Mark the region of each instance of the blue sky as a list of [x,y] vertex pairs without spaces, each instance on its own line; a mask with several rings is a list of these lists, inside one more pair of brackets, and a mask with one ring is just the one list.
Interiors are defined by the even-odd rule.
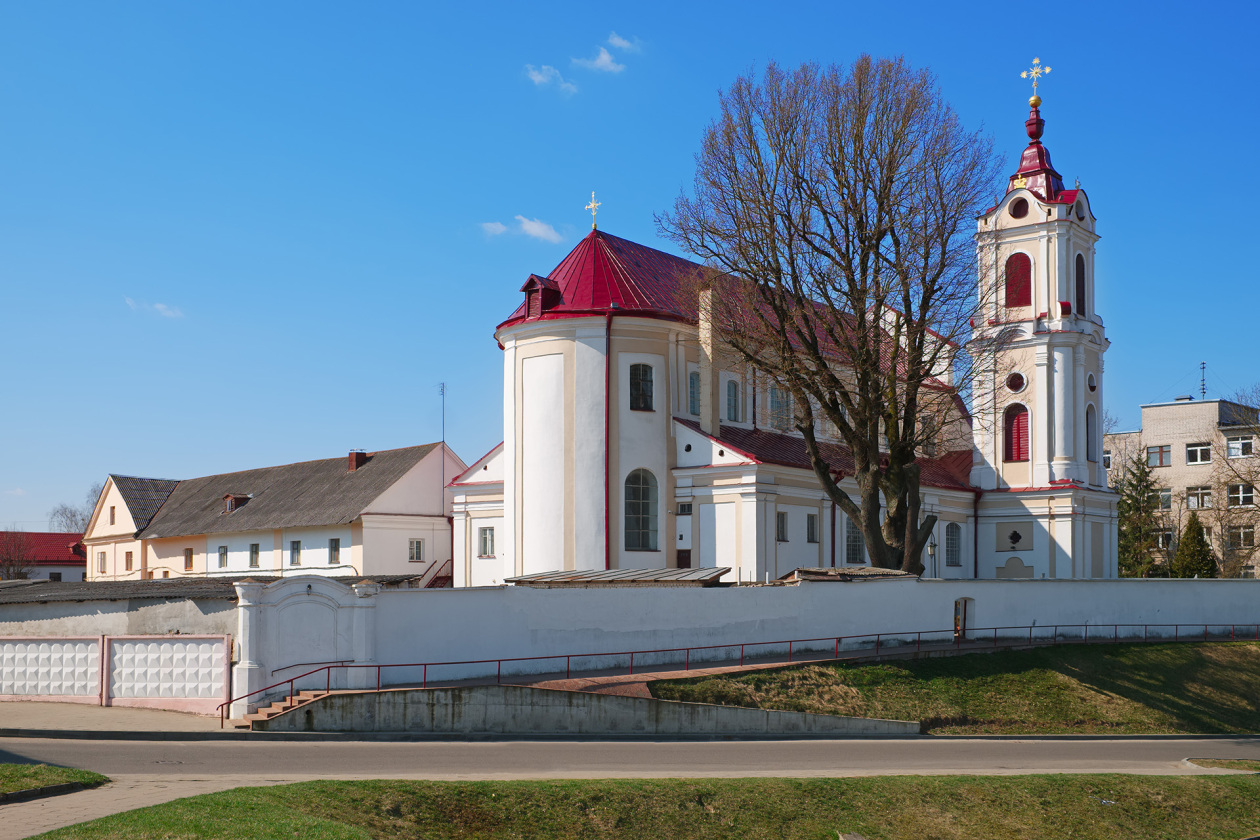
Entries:
[[586,202],[597,191],[600,229],[662,248],[653,220],[690,180],[701,131],[715,114],[718,89],[764,63],[849,62],[859,54],[897,55],[936,71],[943,92],[968,124],[991,132],[1011,172],[1022,147],[1028,85],[1018,75],[1037,55],[1054,69],[1041,88],[1047,145],[1067,183],[1079,177],[1099,218],[1097,307],[1113,341],[1106,367],[1107,403],[1125,428],[1138,426],[1138,404],[1198,391],[1198,362],[1207,361],[1209,398],[1260,382],[1252,351],[1257,298],[1250,172],[1258,145],[1251,40],[1260,17],[1258,4],[988,5],[837,3],[434,4],[367,2],[79,3],[2,1],[0,21],[0,345],[8,380],[0,420],[0,524],[40,529],[57,502],[75,501],[110,472],[176,478],[416,444],[441,438],[440,382],[447,382],[447,440],[469,463],[501,439],[501,358],[492,329],[515,308],[526,276],[550,271],[589,228]]

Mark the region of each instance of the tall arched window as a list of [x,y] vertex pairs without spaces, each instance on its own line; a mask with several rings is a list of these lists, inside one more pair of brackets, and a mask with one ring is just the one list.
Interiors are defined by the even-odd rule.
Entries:
[[635,551],[658,551],[657,507],[658,503],[657,482],[653,474],[645,469],[636,469],[630,473],[625,482],[625,549]]
[[688,405],[689,413],[698,416],[700,413],[700,403],[701,377],[699,371],[693,371],[689,373],[688,382]]
[[1022,307],[1031,305],[1031,286],[1032,270],[1030,258],[1026,254],[1017,253],[1010,256],[1006,262],[1005,273],[1005,307]]
[[1086,295],[1085,262],[1083,255],[1077,254],[1075,262],[1075,310],[1076,314],[1082,317],[1086,316]]
[[1029,441],[1028,412],[1026,407],[1020,404],[1013,404],[1006,409],[1004,419],[1004,461],[1029,461]]
[[740,422],[740,389],[738,381],[730,380],[727,384],[727,420],[730,422]]
[[948,523],[945,532],[945,546],[946,566],[961,566],[961,526],[957,523]]
[[1086,446],[1086,452],[1087,460],[1091,462],[1098,462],[1097,421],[1095,408],[1092,404],[1087,406],[1085,420]]
[[631,364],[630,369],[629,383],[630,387],[630,409],[638,411],[653,411],[653,370],[650,364]]

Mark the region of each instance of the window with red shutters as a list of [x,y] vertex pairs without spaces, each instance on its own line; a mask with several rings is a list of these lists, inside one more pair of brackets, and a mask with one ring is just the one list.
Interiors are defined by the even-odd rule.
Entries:
[[1029,461],[1029,445],[1028,412],[1025,406],[1017,404],[1008,407],[1005,413],[1004,461]]
[[1005,304],[1007,308],[1031,306],[1031,262],[1028,256],[1018,252],[1007,259],[1005,271]]
[[1078,254],[1075,263],[1075,290],[1076,294],[1075,305],[1075,311],[1078,316],[1084,317],[1086,314],[1086,299],[1085,262],[1083,256]]

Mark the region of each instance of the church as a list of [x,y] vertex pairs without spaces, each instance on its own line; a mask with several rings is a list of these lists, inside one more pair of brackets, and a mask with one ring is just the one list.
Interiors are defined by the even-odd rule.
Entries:
[[[726,567],[725,582],[770,582],[803,567],[842,568],[868,564],[862,536],[824,492],[811,469],[803,436],[792,428],[791,402],[781,385],[761,372],[725,363],[694,298],[679,292],[700,265],[599,230],[593,229],[549,274],[529,276],[520,289],[524,300],[494,331],[504,358],[503,441],[451,482],[455,587],[496,586],[511,578],[548,572]],[[972,411],[959,404],[960,446],[920,456],[923,511],[939,520],[923,558],[924,577],[954,579],[1104,579],[1117,577],[1116,499],[1100,459],[1105,331],[1094,305],[1096,222],[1084,189],[1066,189],[1042,140],[1041,99],[1034,94],[1025,127],[1029,141],[1002,197],[977,220],[977,294],[986,311],[972,322],[974,343],[1001,339],[1001,348],[972,385]],[[842,474],[850,457],[833,432],[817,429],[827,462]],[[855,494],[851,477],[840,486]]]

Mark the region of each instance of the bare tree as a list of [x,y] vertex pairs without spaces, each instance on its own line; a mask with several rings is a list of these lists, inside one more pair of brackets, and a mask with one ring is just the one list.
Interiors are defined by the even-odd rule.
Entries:
[[[963,129],[927,70],[913,70],[902,61],[862,57],[848,68],[807,64],[790,73],[771,63],[761,79],[742,76],[720,98],[721,115],[705,131],[692,195],[681,194],[672,211],[657,218],[661,231],[711,267],[712,315],[721,340],[736,356],[774,380],[792,396],[795,428],[803,435],[816,476],[831,499],[861,530],[873,565],[916,573],[936,516],[920,517],[920,469],[915,456],[947,423],[968,373],[957,348],[970,337],[970,321],[979,311],[974,221],[996,189],[998,171],[990,139]],[[841,488],[815,437],[815,419],[828,420],[852,454],[857,500]]]
[[105,487],[102,483],[96,482],[88,491],[82,504],[78,506],[65,503],[59,504],[49,512],[49,526],[51,531],[82,534],[86,531],[99,496]]
[[7,580],[27,579],[33,571],[34,551],[33,546],[27,534],[13,526],[0,532],[0,579]]

